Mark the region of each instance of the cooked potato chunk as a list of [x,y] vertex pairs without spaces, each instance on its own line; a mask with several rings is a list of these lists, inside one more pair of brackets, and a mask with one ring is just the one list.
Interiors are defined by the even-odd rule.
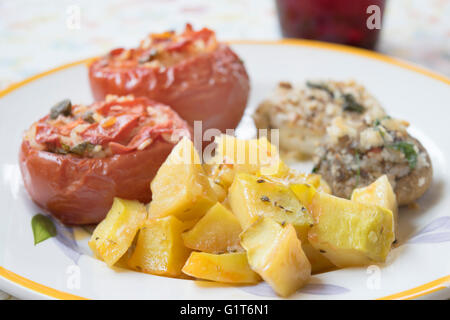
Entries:
[[232,252],[240,249],[240,241],[239,234],[243,231],[236,217],[226,208],[221,203],[216,203],[197,223],[192,229],[182,234],[182,236],[186,247],[196,250],[211,253],[217,253]]
[[263,178],[243,173],[239,173],[236,177],[229,191],[229,200],[232,211],[238,219],[243,230],[247,228],[261,216],[271,217],[276,221],[280,223],[288,223],[293,225],[301,241],[306,241],[308,231],[313,222],[312,216],[301,204],[289,187],[279,183],[269,181]]
[[353,194],[352,192],[351,200],[358,202],[369,204],[375,204],[392,211],[394,219],[394,229],[397,239],[398,237],[398,207],[395,193],[386,175],[383,175],[367,187],[360,188],[354,189]]
[[280,175],[264,176],[267,180],[280,183],[289,186],[293,184],[307,184],[311,185],[318,191],[327,193],[331,193],[331,189],[325,180],[323,180],[321,176],[317,174],[311,174],[301,173],[293,169],[289,169],[289,170]]
[[183,221],[197,219],[204,215],[208,209],[217,202],[217,197],[210,184],[201,164],[199,156],[190,140],[184,137],[174,148],[166,160],[160,168],[151,184],[152,196],[152,201],[149,207],[149,218],[157,218],[172,215]]
[[181,235],[184,229],[184,224],[172,215],[164,218],[154,219],[149,219],[140,230],[135,249],[131,257],[128,261],[128,266],[138,271],[148,273],[175,277],[181,275],[181,270],[191,250],[184,246]]
[[132,243],[137,232],[147,217],[145,206],[137,201],[126,200],[118,198],[114,198],[113,204],[105,219],[96,227],[89,242],[89,246],[94,253],[96,257],[106,262],[108,266],[112,266],[125,254]]
[[287,296],[293,293],[303,286],[309,280],[311,273],[311,266],[307,258],[302,249],[301,242],[297,237],[295,230],[292,225],[288,224],[282,226],[270,218],[265,217],[261,217],[241,235],[241,244],[246,250],[249,263],[252,269],[258,273],[265,281],[269,283],[276,293],[282,296]]
[[257,139],[246,140],[240,139],[227,135],[221,135],[214,140],[217,144],[215,151],[215,156],[212,160],[210,166],[210,172],[216,173],[216,178],[223,180],[224,185],[230,186],[235,173],[243,173],[269,175],[281,175],[288,171],[288,168],[280,159],[277,148],[273,145],[264,137]]
[[234,169],[232,164],[218,163],[214,163],[212,162],[204,165],[205,171],[212,181],[216,184],[220,186],[225,190],[228,190],[232,183],[235,175]]
[[323,254],[335,265],[341,267],[365,265],[385,261],[394,240],[393,221],[393,216],[390,210],[374,205],[369,205],[356,202],[315,191],[312,186],[304,184],[290,186],[294,192],[313,215],[314,219],[314,225],[310,230],[308,234],[309,243]]
[[213,191],[214,191],[219,202],[221,202],[225,200],[227,196],[227,192],[220,182],[215,181],[212,178],[208,177],[208,180]]
[[253,271],[248,264],[246,252],[219,254],[213,254],[201,252],[192,252],[182,270],[186,274],[196,278],[210,280],[219,282],[245,284],[257,283],[261,280],[258,274]]
[[311,244],[307,243],[302,243],[302,248],[307,258],[311,265],[311,273],[314,274],[326,272],[336,268],[336,266],[329,261],[320,251],[314,248]]
[[199,220],[200,219],[195,219],[191,220],[183,221],[183,230],[186,231],[190,230],[191,229],[196,225]]

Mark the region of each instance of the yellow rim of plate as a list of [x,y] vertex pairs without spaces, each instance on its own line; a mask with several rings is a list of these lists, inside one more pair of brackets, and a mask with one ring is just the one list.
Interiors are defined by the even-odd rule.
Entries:
[[[310,47],[334,51],[342,52],[384,62],[393,65],[418,73],[450,85],[450,79],[444,76],[418,66],[398,60],[388,56],[368,50],[341,45],[310,40],[290,39],[285,39],[276,41],[260,41],[244,40],[230,41],[227,43],[234,44],[279,45],[286,45]],[[21,276],[0,266],[0,276],[14,283],[44,295],[59,299],[77,300],[85,298],[61,291],[55,289],[38,283]],[[379,298],[380,300],[413,299],[450,287],[450,275],[448,275],[417,287],[394,294]],[[28,78],[17,83],[11,85],[0,92],[0,98],[29,83],[59,71],[83,64],[88,64],[96,58],[90,58],[63,65]]]
[[61,291],[55,289],[38,283],[21,276],[0,266],[0,276],[14,283],[22,286],[26,288],[44,295],[63,300],[88,300],[86,298],[68,293]]

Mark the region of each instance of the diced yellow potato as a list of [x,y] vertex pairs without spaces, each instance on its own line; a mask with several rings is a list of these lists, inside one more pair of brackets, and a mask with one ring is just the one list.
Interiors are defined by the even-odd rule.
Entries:
[[238,219],[243,230],[247,228],[261,216],[271,217],[276,221],[280,223],[287,223],[293,225],[301,241],[306,241],[309,228],[313,225],[312,215],[301,204],[289,187],[279,183],[269,181],[263,178],[243,173],[239,173],[236,177],[229,191],[229,201],[232,211]]
[[258,273],[274,290],[278,294],[282,296],[287,296],[295,292],[308,282],[310,278],[311,272],[311,266],[302,248],[301,242],[297,237],[295,230],[292,225],[288,224],[282,226],[271,218],[261,217],[241,235],[241,244],[246,250],[249,263],[252,269]]
[[226,208],[231,211],[232,210],[230,204],[229,205],[229,201],[228,197],[223,201],[220,203]]
[[89,246],[96,257],[104,261],[109,266],[113,265],[125,254],[132,243],[137,232],[144,222],[147,217],[147,213],[144,205],[136,201],[114,198],[113,204],[105,219],[96,227],[89,242]]
[[196,250],[211,253],[217,253],[232,252],[240,249],[240,241],[239,234],[243,231],[236,217],[226,208],[221,203],[216,203],[198,222],[192,229],[182,234],[182,236],[186,247]]
[[[331,194],[331,189],[327,182],[323,179],[321,175],[312,173],[313,174],[307,174],[305,178],[305,183],[309,184],[315,187],[317,191],[323,192],[326,193]],[[298,183],[300,183],[296,181],[292,181],[291,184]]]
[[[214,140],[217,144],[215,151],[216,155],[213,159],[213,163],[222,164],[221,170],[229,170],[230,167],[222,166],[230,163],[235,173],[243,173],[269,175],[279,175],[288,170],[287,166],[281,161],[277,148],[273,145],[264,137],[257,139],[253,139],[247,140],[239,139],[229,135],[221,135]],[[226,171],[228,183],[230,180],[230,173]]]
[[295,195],[304,206],[307,206],[311,204],[314,198],[318,192],[317,191],[314,187],[308,184],[302,184],[304,183],[300,184],[294,184],[290,186],[290,188],[294,193]]
[[336,266],[331,263],[326,257],[308,243],[302,243],[302,248],[309,261],[311,265],[311,270],[312,274],[316,274],[326,272],[336,268]]
[[192,252],[182,270],[186,274],[196,278],[227,283],[250,284],[259,282],[261,279],[258,274],[253,271],[248,264],[246,252],[219,254],[213,254],[201,252]]
[[[301,173],[293,169],[289,169],[289,171],[282,175],[276,177],[274,176],[266,176],[263,178],[274,182],[278,182],[288,186],[295,184],[305,183],[314,186],[317,191],[321,191],[327,193],[331,193],[331,190],[329,186],[326,181],[322,179],[320,175],[316,174],[311,174]],[[312,274],[322,273],[336,268],[328,259],[317,250],[312,247],[307,241],[306,237],[303,237],[302,242],[302,247],[311,265],[312,270]]]
[[289,174],[287,177],[290,185],[304,183],[312,185],[317,191],[320,191],[326,193],[331,194],[331,189],[327,183],[324,179],[322,179],[321,175],[312,173],[310,174],[299,173],[294,170],[290,170]]
[[183,230],[186,231],[190,230],[191,229],[196,225],[199,220],[200,219],[195,219],[191,220],[183,221]]
[[290,186],[294,192],[313,215],[314,219],[314,225],[310,230],[308,234],[309,243],[323,254],[334,264],[339,267],[367,265],[376,262],[384,262],[390,250],[391,245],[394,240],[394,225],[392,211],[375,205],[368,205],[330,195],[320,192],[316,192],[312,186],[304,184]]
[[198,219],[205,214],[208,209],[217,202],[217,197],[210,184],[201,164],[199,156],[192,143],[189,139],[183,138],[174,148],[166,160],[161,166],[151,184],[152,196],[152,201],[149,207],[149,218],[158,218],[172,215],[183,221]]
[[[282,177],[288,174],[289,170],[290,170],[288,166],[281,160],[278,155],[273,157],[271,161],[275,161],[269,166],[261,166],[255,174],[259,176],[278,177]],[[254,172],[247,172],[243,170],[241,170],[237,172],[253,173]]]
[[234,169],[232,164],[220,163],[214,163],[212,162],[204,165],[205,171],[212,181],[216,184],[220,186],[225,190],[228,190],[232,183],[235,175]]
[[398,207],[397,203],[396,196],[390,183],[386,175],[383,175],[371,184],[369,186],[355,189],[354,190],[351,197],[351,200],[358,202],[369,204],[374,204],[383,207],[392,211],[394,218],[394,229],[397,239],[398,235]]
[[[134,248],[133,243],[130,247],[122,256],[114,265],[114,267],[117,267],[125,269],[129,269],[128,265],[128,261],[132,254],[134,250]],[[137,237],[134,238],[137,239]]]
[[312,173],[313,174],[300,173],[293,169],[289,169],[288,171],[285,171],[283,175],[273,176],[267,176],[266,178],[272,181],[281,183],[288,186],[294,184],[309,184],[313,186],[317,190],[326,193],[331,193],[331,189],[325,180],[320,175]]
[[214,179],[208,177],[209,182],[212,189],[215,193],[218,200],[220,202],[224,201],[227,196],[227,192],[225,188],[222,186],[220,182],[219,183],[214,181]]
[[128,261],[128,266],[133,269],[142,272],[159,275],[175,277],[181,275],[181,270],[187,259],[191,250],[185,247],[181,235],[184,228],[184,224],[172,215],[164,218],[154,219],[149,219],[140,230],[135,249],[131,257]]

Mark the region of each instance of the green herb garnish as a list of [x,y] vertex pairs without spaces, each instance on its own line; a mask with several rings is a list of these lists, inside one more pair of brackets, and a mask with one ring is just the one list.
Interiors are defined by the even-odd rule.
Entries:
[[83,143],[78,144],[71,148],[70,149],[70,153],[73,153],[78,155],[82,155],[86,152],[90,151],[96,146],[89,142],[81,142]]
[[56,149],[56,153],[63,154],[68,154],[70,151],[70,146],[67,145],[63,143],[61,143],[61,148],[58,148]]
[[382,118],[380,120],[379,118],[377,119],[373,122],[373,126],[376,127],[380,125],[381,125],[381,121],[386,120],[391,118],[391,117],[387,115]]
[[378,132],[385,143],[385,134],[380,127],[380,122],[377,118],[377,120],[375,120],[374,125],[374,130]]
[[333,91],[329,89],[326,85],[318,83],[315,83],[307,81],[306,84],[309,88],[315,89],[319,89],[325,91],[332,97],[334,97],[334,95]]
[[50,119],[54,120],[55,119],[60,115],[66,116],[70,116],[72,113],[72,105],[70,100],[68,99],[64,99],[53,106],[50,111]]
[[344,111],[354,112],[358,113],[362,113],[365,111],[365,107],[358,103],[352,94],[345,94],[343,95],[344,99],[344,103],[343,107]]
[[52,220],[48,217],[44,215],[39,213],[40,214],[37,214],[32,218],[31,223],[32,228],[34,237],[34,244],[36,245],[41,242],[52,237],[56,236],[57,233],[56,228]]
[[409,164],[410,169],[414,169],[416,167],[417,163],[417,153],[414,148],[414,146],[412,143],[403,141],[399,141],[387,146],[389,148],[394,149],[403,153]]
[[88,111],[82,115],[82,119],[86,122],[90,123],[91,124],[96,122],[93,116],[94,115],[93,111]]

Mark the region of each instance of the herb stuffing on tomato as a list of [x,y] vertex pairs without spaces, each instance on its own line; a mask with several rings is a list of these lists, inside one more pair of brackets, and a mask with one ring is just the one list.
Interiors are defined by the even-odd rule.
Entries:
[[149,184],[173,147],[184,136],[190,137],[189,126],[169,107],[143,97],[123,96],[125,97],[109,96],[105,101],[95,103],[90,106],[74,105],[68,100],[64,100],[55,105],[48,114],[32,125],[25,133],[20,152],[20,164],[25,186],[31,197],[37,204],[46,209],[62,222],[69,224],[84,224],[97,223],[103,219],[111,206],[114,196],[148,202],[151,198]]

